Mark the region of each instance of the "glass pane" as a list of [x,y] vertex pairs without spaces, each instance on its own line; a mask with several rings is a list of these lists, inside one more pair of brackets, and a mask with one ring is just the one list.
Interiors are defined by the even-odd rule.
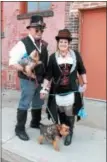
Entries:
[[27,2],[27,8],[28,12],[32,12],[38,10],[38,2]]
[[52,2],[39,2],[39,10],[46,10],[50,9],[51,3]]

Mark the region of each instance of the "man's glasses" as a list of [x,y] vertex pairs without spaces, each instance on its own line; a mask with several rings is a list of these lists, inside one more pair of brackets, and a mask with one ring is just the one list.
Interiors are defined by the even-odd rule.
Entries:
[[42,28],[35,28],[36,33],[40,32],[43,33],[44,31],[44,29]]

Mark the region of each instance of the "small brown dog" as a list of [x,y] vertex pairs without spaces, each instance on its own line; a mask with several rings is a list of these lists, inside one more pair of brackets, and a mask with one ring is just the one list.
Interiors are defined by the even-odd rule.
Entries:
[[46,139],[46,140],[51,142],[52,143],[55,150],[58,151],[59,151],[59,144],[61,136],[65,137],[66,136],[69,134],[69,127],[64,124],[58,125],[60,124],[55,125],[57,124],[47,125],[40,124],[40,134],[42,135],[40,135],[38,140],[39,144],[42,144],[44,139]]
[[19,63],[24,69],[24,73],[28,76],[34,78],[35,78],[35,76],[33,72],[32,71],[35,67],[37,65],[41,63],[41,61],[39,61],[39,55],[37,51],[35,49],[33,52],[32,51],[28,57],[28,55],[22,58],[19,62]]

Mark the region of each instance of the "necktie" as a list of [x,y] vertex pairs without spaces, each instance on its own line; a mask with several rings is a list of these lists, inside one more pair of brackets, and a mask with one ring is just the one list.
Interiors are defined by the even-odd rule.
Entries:
[[37,49],[39,52],[40,54],[41,52],[41,48],[42,44],[40,38],[39,40],[35,40],[35,45]]

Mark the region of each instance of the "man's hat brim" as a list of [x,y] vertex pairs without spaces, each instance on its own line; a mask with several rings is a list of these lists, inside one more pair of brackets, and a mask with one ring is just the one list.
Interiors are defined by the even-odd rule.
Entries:
[[44,26],[43,24],[31,24],[26,27],[28,29],[33,27],[34,28],[39,27],[46,28],[46,24],[44,22]]

